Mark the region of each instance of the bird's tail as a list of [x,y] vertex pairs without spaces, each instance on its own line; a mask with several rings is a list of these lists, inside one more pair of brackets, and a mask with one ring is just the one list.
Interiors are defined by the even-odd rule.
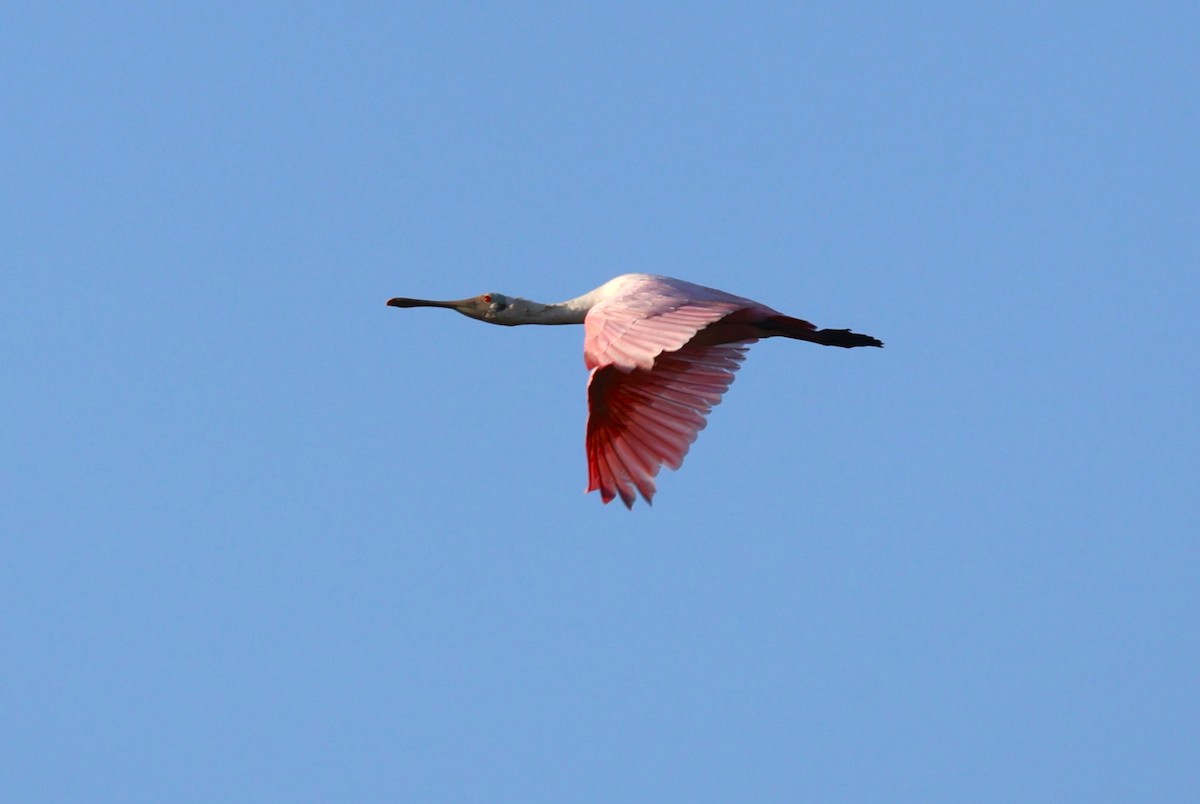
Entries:
[[777,313],[758,325],[769,334],[807,341],[823,345],[847,348],[866,346],[883,347],[883,342],[871,336],[852,332],[848,329],[818,329],[813,323]]

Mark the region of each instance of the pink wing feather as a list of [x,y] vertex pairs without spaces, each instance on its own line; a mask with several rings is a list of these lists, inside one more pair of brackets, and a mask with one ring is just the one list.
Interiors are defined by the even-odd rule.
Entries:
[[678,470],[710,411],[732,382],[748,345],[757,340],[739,331],[736,342],[690,343],[699,331],[755,303],[700,286],[668,287],[643,282],[599,303],[590,310],[585,321],[585,362],[589,368],[587,450],[589,469],[589,491],[599,490],[605,504],[619,495],[626,506],[631,508],[638,492],[649,504],[655,492],[654,478],[663,464]]

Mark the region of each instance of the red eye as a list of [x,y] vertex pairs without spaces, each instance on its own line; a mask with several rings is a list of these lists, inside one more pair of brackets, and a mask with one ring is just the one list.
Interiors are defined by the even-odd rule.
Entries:
[[492,301],[492,296],[489,294],[485,294],[482,298],[485,303],[491,303]]

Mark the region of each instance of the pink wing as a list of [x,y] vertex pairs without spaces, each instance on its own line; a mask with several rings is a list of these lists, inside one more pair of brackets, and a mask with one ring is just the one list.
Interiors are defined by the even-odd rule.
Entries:
[[700,430],[705,426],[705,417],[731,384],[748,345],[757,340],[738,331],[736,342],[690,343],[698,331],[746,307],[747,300],[731,297],[694,302],[660,296],[647,302],[645,295],[608,299],[592,308],[585,321],[585,360],[589,368],[587,448],[589,467],[589,491],[599,490],[605,504],[619,495],[626,506],[631,508],[638,492],[649,503],[655,492],[654,478],[663,464],[678,469]]
[[587,444],[590,492],[599,488],[603,502],[609,503],[617,494],[630,509],[638,491],[649,504],[656,490],[654,478],[663,464],[678,469],[699,431],[705,427],[705,417],[733,380],[747,345],[725,344],[704,347],[685,347],[679,351],[660,354],[652,369],[636,369],[628,373],[613,365],[592,369],[588,387],[589,409]]

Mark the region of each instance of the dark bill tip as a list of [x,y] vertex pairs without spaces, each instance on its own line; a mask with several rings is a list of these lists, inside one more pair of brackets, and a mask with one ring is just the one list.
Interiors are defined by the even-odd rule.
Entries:
[[387,301],[386,305],[401,308],[430,307],[460,310],[465,305],[469,304],[473,301],[469,299],[458,301],[448,301],[432,300],[400,297],[396,297]]
[[401,297],[391,298],[386,305],[403,308],[424,307],[444,307],[451,308],[457,303],[451,302],[409,298]]

